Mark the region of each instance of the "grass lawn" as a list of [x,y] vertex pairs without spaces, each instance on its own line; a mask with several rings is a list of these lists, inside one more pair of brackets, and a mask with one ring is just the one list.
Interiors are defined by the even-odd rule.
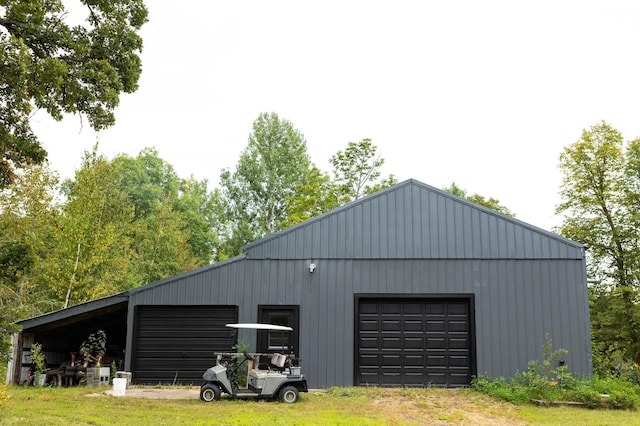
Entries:
[[489,425],[563,424],[584,425],[640,425],[640,413],[633,411],[594,410],[578,408],[545,408],[533,406],[518,406],[495,400],[469,389],[452,390],[436,389],[333,388],[330,393],[302,393],[300,403],[290,405],[277,402],[234,401],[224,398],[220,402],[204,403],[196,399],[175,400],[116,397],[104,394],[104,388],[52,388],[8,387],[9,399],[0,404],[0,425],[49,425],[53,424],[76,425],[146,424],[163,425],[352,425]]

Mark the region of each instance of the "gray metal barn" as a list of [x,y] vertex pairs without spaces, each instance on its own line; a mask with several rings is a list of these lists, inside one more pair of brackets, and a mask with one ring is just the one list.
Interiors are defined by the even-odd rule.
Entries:
[[[203,370],[212,364],[214,350],[229,350],[234,343],[223,324],[231,322],[272,322],[292,325],[297,332],[292,344],[312,387],[363,385],[398,386],[466,386],[475,374],[506,377],[526,368],[528,360],[541,358],[544,336],[550,335],[555,347],[569,350],[565,361],[571,371],[579,375],[591,375],[591,353],[584,246],[411,179],[246,246],[244,255],[156,282],[115,296],[21,322],[28,339],[50,340],[50,351],[69,351],[70,337],[58,344],[54,336],[84,334],[106,315],[120,315],[113,337],[123,347],[126,369],[132,372],[136,383],[200,383]],[[284,343],[278,334],[260,334],[246,330],[238,338],[258,351],[276,350]]]

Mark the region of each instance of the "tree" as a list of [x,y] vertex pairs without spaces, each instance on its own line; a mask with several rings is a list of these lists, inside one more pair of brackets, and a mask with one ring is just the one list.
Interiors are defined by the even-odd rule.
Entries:
[[[559,232],[564,236],[585,244],[587,248],[587,262],[589,274],[600,278],[600,285],[590,287],[592,322],[592,333],[595,341],[594,350],[605,351],[618,344],[626,356],[640,363],[640,295],[638,291],[640,272],[640,258],[638,209],[639,190],[638,156],[640,141],[636,140],[629,143],[626,150],[622,134],[604,121],[582,132],[581,139],[564,149],[560,156],[560,167],[563,177],[560,193],[562,201],[555,212],[565,215]],[[601,358],[602,353],[593,358]]]
[[557,213],[565,215],[560,231],[563,235],[588,245],[593,267],[592,272],[600,274],[610,280],[615,286],[628,286],[637,285],[633,271],[637,270],[638,259],[637,232],[627,200],[633,197],[634,189],[627,184],[633,180],[627,173],[632,169],[626,162],[623,152],[623,138],[620,132],[603,122],[583,132],[580,140],[565,148],[560,157],[560,167],[563,177],[560,193],[563,201],[557,208]]
[[376,183],[381,174],[380,169],[384,163],[384,159],[376,155],[377,147],[371,143],[371,139],[366,138],[357,143],[349,142],[347,148],[343,151],[339,151],[330,158],[330,161],[333,166],[333,173],[335,182],[338,186],[343,196],[343,202],[357,200],[363,196],[375,192],[398,182],[392,174],[384,181]]
[[44,161],[46,154],[31,127],[29,120],[35,109],[43,109],[56,120],[61,120],[66,113],[85,115],[93,128],[99,130],[115,124],[114,109],[118,105],[120,92],[131,93],[137,90],[141,67],[140,53],[142,48],[142,40],[138,32],[147,19],[148,12],[142,0],[82,0],[87,16],[84,25],[69,26],[64,19],[69,15],[62,0],[4,0],[0,6],[0,62],[3,66],[0,78],[0,147],[2,154],[0,161],[0,188],[15,180],[15,169]]
[[254,122],[247,146],[241,154],[234,173],[224,168],[220,177],[223,198],[226,205],[227,233],[223,238],[220,256],[225,257],[239,254],[243,245],[283,229],[287,220],[287,205],[299,186],[306,181],[312,167],[304,137],[289,121],[280,119],[276,113],[262,113]]
[[[213,230],[214,218],[213,194],[208,192],[206,180],[182,179],[176,174],[171,164],[160,158],[156,149],[144,148],[135,159],[123,154],[116,157],[113,161],[120,189],[126,193],[135,208],[135,220],[142,223],[148,218],[159,214],[165,216],[171,211],[175,216],[170,225],[179,227],[178,232],[184,235],[188,244],[185,249],[189,259],[187,263],[202,266],[208,264],[213,258],[216,240]],[[148,224],[156,223],[154,218]]]
[[305,180],[297,185],[295,194],[289,197],[287,204],[287,217],[283,224],[284,227],[289,227],[339,207],[341,203],[341,195],[338,186],[331,179],[329,175],[322,172],[316,167],[312,167]]
[[515,214],[511,212],[508,208],[500,204],[500,200],[490,197],[488,199],[481,195],[476,193],[469,195],[465,189],[458,187],[456,183],[452,182],[450,186],[446,188],[443,188],[443,190],[452,194],[459,197],[466,199],[472,202],[489,208],[511,217],[515,217]]
[[38,314],[52,306],[44,290],[36,285],[31,276],[33,269],[38,267],[42,258],[47,254],[47,243],[59,217],[54,190],[57,183],[57,176],[44,165],[31,166],[22,170],[17,174],[15,182],[4,190],[0,190],[0,360],[5,366],[10,354],[10,333],[16,331],[16,327],[12,325],[18,319]]
[[15,182],[0,192],[0,271],[0,310],[13,321],[19,318],[35,315],[58,305],[47,296],[47,291],[34,280],[34,271],[41,269],[44,260],[50,252],[50,244],[61,218],[57,196],[58,176],[45,165],[33,165],[23,169],[18,173]]
[[140,284],[137,271],[131,261],[134,257],[133,243],[134,209],[126,194],[118,185],[118,177],[111,162],[103,156],[99,155],[95,146],[92,152],[85,152],[81,167],[76,173],[74,181],[65,183],[67,200],[61,208],[62,214],[58,229],[51,244],[53,250],[47,258],[46,272],[40,276],[44,286],[48,283],[51,298],[60,301],[61,307],[65,307],[122,291]]

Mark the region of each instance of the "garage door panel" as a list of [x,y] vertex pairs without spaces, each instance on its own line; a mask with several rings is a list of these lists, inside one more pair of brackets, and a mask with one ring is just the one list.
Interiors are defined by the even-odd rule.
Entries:
[[378,384],[380,381],[378,370],[373,370],[375,371],[362,371],[358,377],[359,381],[362,385],[371,385]]
[[445,332],[446,330],[446,325],[444,320],[428,320],[427,323],[427,332]]
[[446,367],[447,365],[447,358],[442,354],[440,355],[427,355],[427,365],[430,367]]
[[376,337],[364,337],[366,338],[362,338],[358,341],[360,342],[360,347],[364,349],[371,348],[378,348],[379,346],[379,339]]
[[468,368],[470,367],[469,358],[468,356],[451,356],[449,359],[449,367],[453,368],[458,367],[464,368]]
[[383,316],[390,315],[400,315],[402,312],[402,305],[399,303],[382,303],[381,306],[381,311]]
[[437,302],[439,303],[426,303],[425,306],[427,316],[440,315],[440,316],[445,315],[446,306],[444,304]]
[[406,355],[406,353],[403,357],[403,365],[406,367],[421,367],[425,365],[425,354]]
[[133,352],[133,378],[136,383],[172,383],[191,384],[200,382],[204,371],[215,363],[214,352],[230,352],[235,342],[233,334],[224,324],[237,322],[237,306],[139,306],[136,311],[135,330],[135,344]]
[[385,331],[401,331],[401,321],[398,319],[394,320],[383,320],[382,325],[382,330]]
[[360,366],[365,367],[380,367],[380,356],[376,354],[374,355],[361,355],[359,358]]
[[364,384],[384,386],[469,386],[471,377],[471,338],[470,299],[418,299],[400,298],[396,300],[361,299],[358,305],[358,348],[356,384]]
[[431,338],[427,338],[427,349],[446,349],[447,345],[447,340],[443,337],[433,337]]
[[404,337],[403,340],[403,347],[405,350],[409,350],[413,349],[418,350],[424,350],[425,348],[425,344],[424,338],[420,337]]
[[404,303],[403,306],[403,312],[404,316],[423,316],[423,304],[419,303]]
[[399,367],[403,364],[401,362],[401,358],[400,354],[385,354],[381,356],[382,360],[382,367]]
[[360,330],[363,331],[378,331],[378,323],[377,319],[370,320],[364,319],[360,322]]
[[457,315],[465,317],[469,316],[468,315],[468,305],[465,303],[449,303],[447,306],[449,316],[453,316]]
[[403,322],[403,331],[406,332],[416,332],[420,333],[424,332],[424,321],[420,320],[415,320],[411,319],[411,320],[404,319]]
[[422,370],[418,372],[408,372],[404,375],[403,386],[416,387],[423,387],[427,384],[424,383],[425,378]]
[[400,371],[384,371],[381,375],[381,385],[384,386],[394,387],[403,385],[402,383]]
[[394,349],[400,347],[401,337],[399,336],[382,336],[382,348],[385,349]]
[[467,350],[469,346],[468,343],[468,338],[455,337],[453,338],[449,338],[448,341],[448,345],[449,349],[460,349]]
[[458,320],[450,320],[447,324],[447,328],[449,332],[462,332],[464,333],[468,332],[468,321]]

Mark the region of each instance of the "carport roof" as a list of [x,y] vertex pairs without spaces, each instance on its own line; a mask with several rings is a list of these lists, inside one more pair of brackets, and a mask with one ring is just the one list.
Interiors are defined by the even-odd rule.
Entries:
[[71,324],[91,318],[97,315],[104,315],[114,311],[122,310],[121,305],[128,302],[129,298],[128,292],[123,292],[115,295],[106,297],[45,314],[35,317],[16,322],[16,324],[23,327],[24,331],[42,331],[55,323],[56,327],[66,324]]

